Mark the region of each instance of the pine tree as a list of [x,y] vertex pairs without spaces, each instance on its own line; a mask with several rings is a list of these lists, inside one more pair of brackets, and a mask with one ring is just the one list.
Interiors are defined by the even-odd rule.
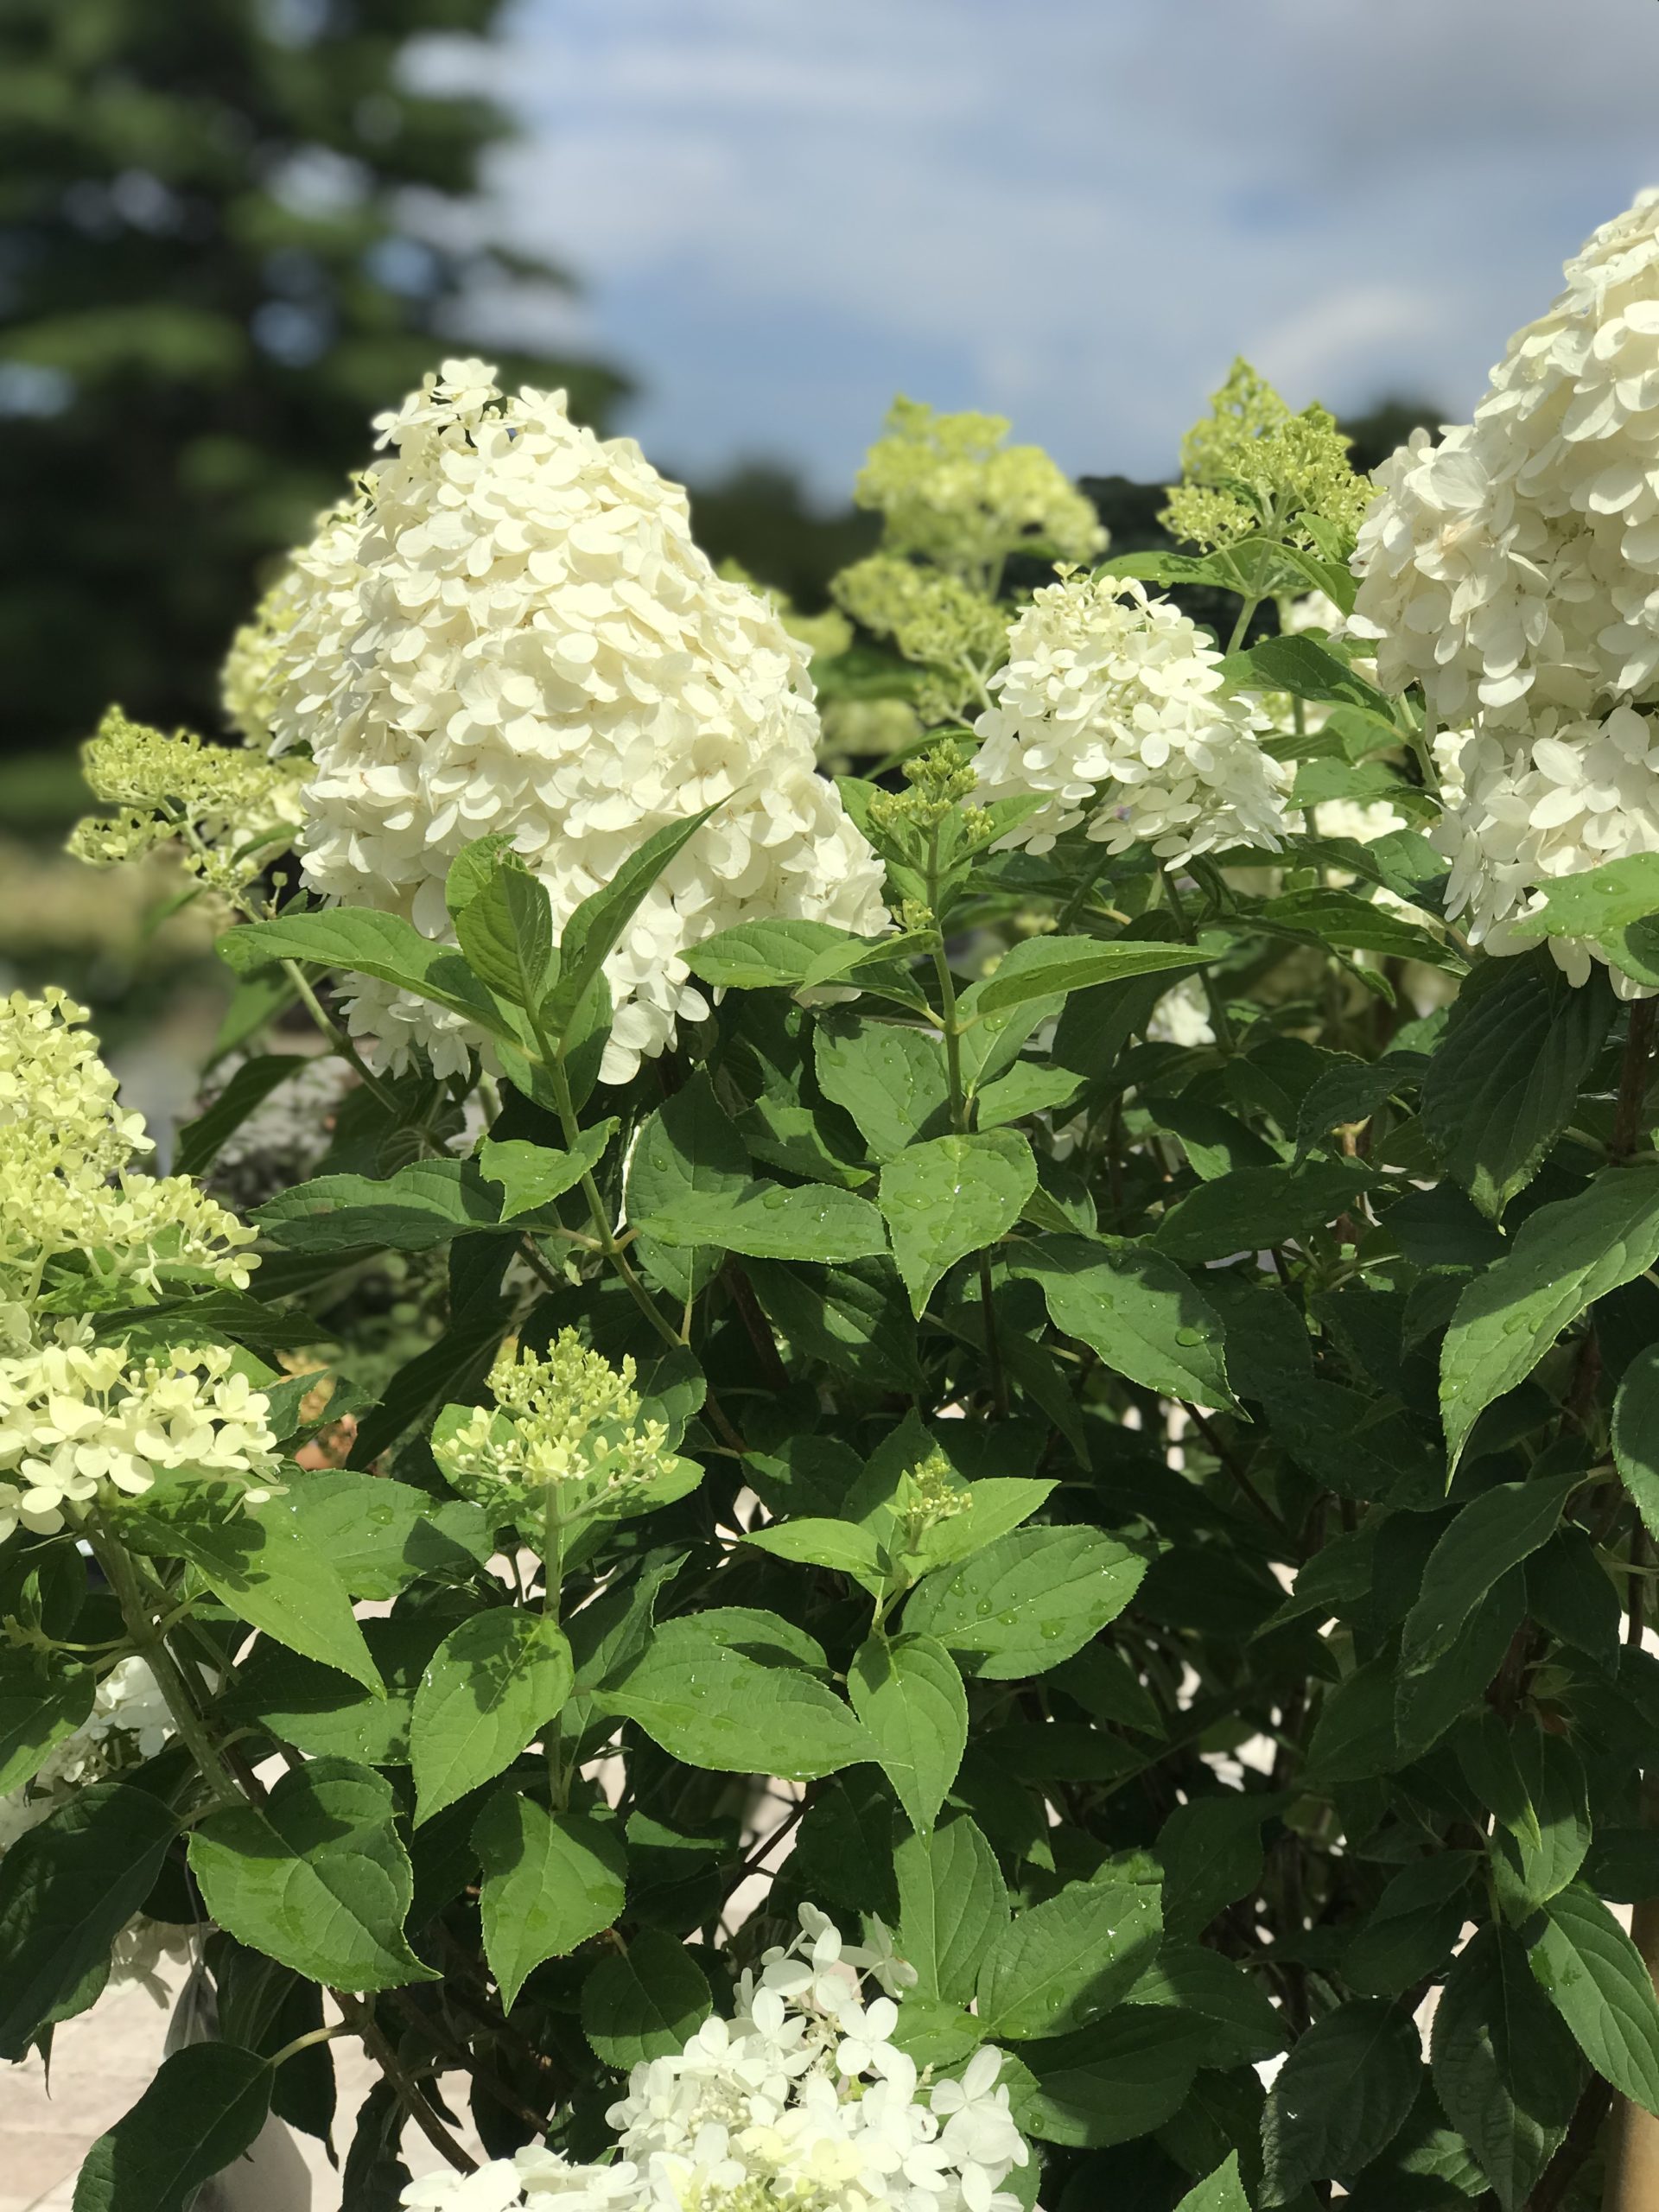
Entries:
[[[444,351],[467,350],[467,304],[483,289],[565,287],[560,270],[482,243],[474,205],[481,158],[510,127],[488,100],[423,89],[408,63],[411,41],[430,34],[487,36],[502,10],[498,0],[0,0],[0,747],[32,748],[81,734],[111,698],[147,720],[218,728],[213,671],[273,556],[302,536],[371,449],[370,416],[398,398]],[[569,386],[574,410],[592,420],[621,387],[605,369],[501,356],[511,376]]]

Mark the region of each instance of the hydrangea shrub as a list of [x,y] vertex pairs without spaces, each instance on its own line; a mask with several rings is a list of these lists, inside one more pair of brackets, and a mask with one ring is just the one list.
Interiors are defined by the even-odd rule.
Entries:
[[[168,1176],[62,995],[0,1005],[0,2056],[22,2060],[124,1979],[188,1993],[172,2054],[82,2171],[80,2212],[180,2212],[278,2120],[334,2145],[347,2212],[1648,2212],[1659,2105],[1659,1675],[1647,1625],[1659,1522],[1659,1109],[1651,1052],[1659,955],[1653,412],[1659,396],[1659,201],[1593,238],[1555,309],[1516,340],[1474,418],[1357,480],[1328,416],[1294,413],[1242,363],[1189,441],[1167,516],[1192,550],[1114,557],[1072,486],[1002,423],[900,403],[858,485],[884,537],[836,586],[839,614],[804,616],[702,558],[672,486],[476,362],[450,362],[381,425],[381,450],[234,643],[225,682],[235,750],[110,719],[88,749],[91,863],[172,852],[181,893],[217,912],[234,995]],[[334,2046],[353,2041],[378,2071],[349,2127],[337,2124]],[[1178,601],[1192,584],[1235,594],[1230,635],[1201,632]]]

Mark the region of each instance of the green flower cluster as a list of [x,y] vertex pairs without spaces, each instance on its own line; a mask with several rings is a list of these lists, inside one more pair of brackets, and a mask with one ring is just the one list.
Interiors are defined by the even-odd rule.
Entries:
[[1327,410],[1316,404],[1295,414],[1268,382],[1240,356],[1212,401],[1211,410],[1182,440],[1182,483],[1171,488],[1160,519],[1173,536],[1207,550],[1216,550],[1264,529],[1281,529],[1287,542],[1315,550],[1319,538],[1309,520],[1344,534],[1354,532],[1375,495],[1370,480],[1355,474],[1348,459],[1349,443]]

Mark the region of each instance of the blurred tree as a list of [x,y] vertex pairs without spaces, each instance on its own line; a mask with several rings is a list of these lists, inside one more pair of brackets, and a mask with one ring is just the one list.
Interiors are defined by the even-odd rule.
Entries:
[[[497,316],[505,294],[567,286],[560,270],[488,245],[474,206],[481,156],[510,127],[489,101],[434,89],[440,70],[410,68],[411,42],[430,35],[488,35],[504,0],[0,0],[0,748],[31,748],[83,734],[112,697],[145,720],[218,728],[215,666],[270,556],[298,539],[370,450],[369,416],[400,397],[444,351],[466,350],[468,303],[486,291]],[[512,381],[568,384],[575,412],[594,420],[622,385],[605,369],[488,351]]]
[[829,604],[829,582],[835,574],[872,551],[881,532],[879,518],[850,506],[824,514],[810,506],[799,480],[786,465],[766,461],[740,463],[724,478],[690,491],[694,526],[698,542],[715,562],[734,559],[753,575],[785,593],[802,612],[816,613]]

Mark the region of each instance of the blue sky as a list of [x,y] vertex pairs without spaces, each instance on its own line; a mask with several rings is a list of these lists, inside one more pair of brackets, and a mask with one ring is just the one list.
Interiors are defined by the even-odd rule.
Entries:
[[[423,68],[446,83],[479,82],[516,111],[526,135],[495,167],[498,219],[509,236],[563,258],[582,279],[581,302],[536,310],[536,334],[618,359],[642,385],[625,423],[664,467],[702,478],[747,455],[793,461],[823,496],[842,497],[893,393],[1001,411],[1071,470],[1160,474],[1236,351],[1246,352],[1292,398],[1357,409],[1387,391],[1421,393],[1465,416],[1510,331],[1548,304],[1566,255],[1659,173],[1659,0],[519,0],[503,44],[485,56],[435,45]],[[525,311],[499,304],[505,333]]]

